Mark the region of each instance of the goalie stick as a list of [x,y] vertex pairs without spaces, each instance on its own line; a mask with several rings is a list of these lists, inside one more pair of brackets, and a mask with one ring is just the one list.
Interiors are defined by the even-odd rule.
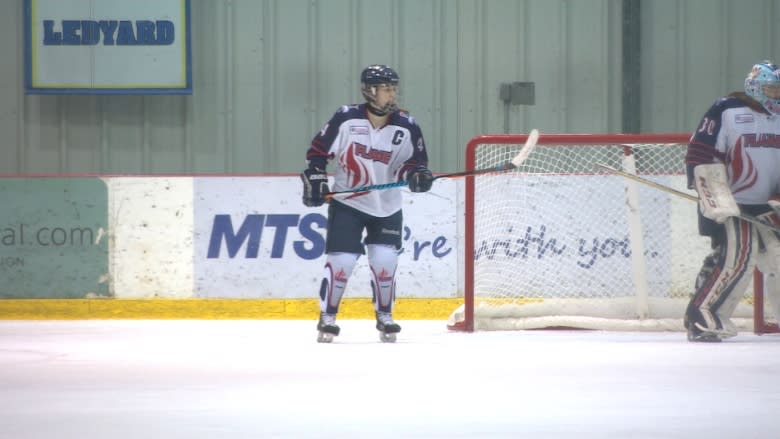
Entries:
[[[620,170],[601,163],[596,163],[596,165],[610,172],[666,192],[689,200],[697,202],[700,201],[698,197],[655,182],[644,178],[637,175]],[[746,221],[750,223],[765,227],[775,232],[780,232],[780,226],[764,222],[753,216],[746,214],[741,214],[736,217],[742,220]]]
[[[519,167],[528,157],[538,141],[539,133],[538,129],[532,129],[528,135],[526,142],[516,156],[511,160],[493,167],[474,170],[439,175],[434,177],[433,180],[445,178],[456,178],[488,174],[499,173],[513,170]],[[397,182],[382,184],[364,186],[359,188],[325,193],[326,200],[331,200],[335,195],[348,194],[401,187],[409,185],[407,180]]]

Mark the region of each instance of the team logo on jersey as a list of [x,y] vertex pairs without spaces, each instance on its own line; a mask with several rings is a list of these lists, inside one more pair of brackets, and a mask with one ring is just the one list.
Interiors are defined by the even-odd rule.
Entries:
[[744,135],[739,138],[728,156],[730,164],[730,185],[733,193],[737,193],[750,188],[754,186],[758,178],[758,174],[755,165],[746,150],[751,139]]
[[368,135],[369,131],[367,127],[361,126],[354,126],[350,127],[350,134],[357,135]]
[[369,178],[369,172],[366,165],[357,160],[358,155],[355,152],[356,146],[354,143],[349,145],[346,151],[339,157],[339,162],[343,167],[347,169],[347,176],[349,187],[359,187],[368,184]]
[[752,114],[739,114],[735,115],[735,123],[737,124],[750,123],[754,122],[754,118]]
[[745,148],[780,148],[780,135],[772,133],[763,133],[759,134],[746,134],[742,135],[740,141]]
[[355,156],[367,159],[373,161],[382,162],[380,163],[388,164],[392,156],[391,151],[384,151],[376,149],[370,149],[365,145],[356,142],[351,145],[354,147],[353,152]]

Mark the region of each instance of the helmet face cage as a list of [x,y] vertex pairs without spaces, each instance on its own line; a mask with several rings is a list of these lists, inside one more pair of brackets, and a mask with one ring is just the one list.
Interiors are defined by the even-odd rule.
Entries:
[[374,105],[376,99],[377,87],[387,85],[397,87],[400,81],[399,77],[395,70],[385,65],[377,65],[367,66],[361,73],[361,92],[365,99],[376,111],[382,115],[395,111],[397,107],[396,103],[386,104],[381,109]]
[[771,97],[767,95],[764,89],[767,86],[780,87],[780,69],[773,63],[769,61],[764,61],[753,66],[746,79],[744,87],[746,94],[757,101],[768,111],[773,114],[780,114],[780,99],[775,94]]

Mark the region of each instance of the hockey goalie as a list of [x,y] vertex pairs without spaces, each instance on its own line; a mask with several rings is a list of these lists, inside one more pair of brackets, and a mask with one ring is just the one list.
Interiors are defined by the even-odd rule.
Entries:
[[780,225],[780,204],[772,199],[780,192],[780,71],[775,64],[765,61],[753,66],[744,83],[744,92],[735,92],[719,99],[708,109],[691,139],[686,156],[689,186],[697,190],[699,197],[699,232],[710,237],[712,253],[706,256],[695,283],[695,292],[686,309],[684,324],[690,341],[717,342],[738,334],[730,319],[741,297],[749,286],[753,269],[757,266],[766,276],[765,292],[775,318],[780,316],[780,237],[772,228],[740,219],[741,214],[749,215],[769,224]]

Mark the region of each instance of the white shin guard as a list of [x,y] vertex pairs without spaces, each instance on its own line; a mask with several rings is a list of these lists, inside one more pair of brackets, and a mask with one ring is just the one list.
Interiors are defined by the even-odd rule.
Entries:
[[336,314],[337,312],[349,278],[353,270],[360,255],[351,253],[334,253],[327,256],[323,279],[322,280],[319,294],[320,298],[320,311],[329,314]]
[[391,313],[395,302],[395,277],[398,259],[398,253],[394,246],[375,244],[369,244],[367,247],[368,259],[371,270],[372,279],[371,284],[375,311]]

